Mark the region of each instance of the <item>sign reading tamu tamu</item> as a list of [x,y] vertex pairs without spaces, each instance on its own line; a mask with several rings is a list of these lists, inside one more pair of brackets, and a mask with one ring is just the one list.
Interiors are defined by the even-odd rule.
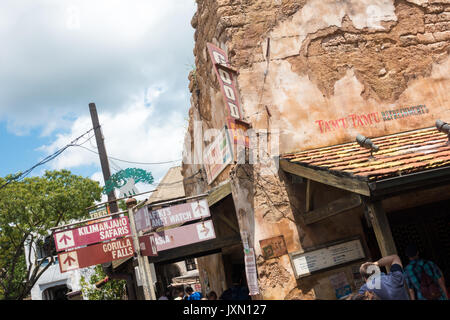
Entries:
[[130,237],[120,239],[93,245],[71,251],[58,254],[58,259],[61,273],[94,265],[100,264],[133,256],[134,252],[134,248]]
[[122,217],[113,219],[68,230],[61,231],[54,234],[54,238],[56,251],[60,251],[95,243],[130,235],[130,230],[128,217]]
[[148,210],[148,207],[141,208],[135,215],[136,227],[138,231],[153,229],[170,226],[196,220],[210,216],[210,213],[208,203],[206,199],[203,199],[195,201],[181,204],[155,210]]
[[227,54],[221,49],[217,47],[210,43],[207,43],[208,50],[210,54],[212,62],[213,62],[215,71],[218,78],[225,101],[228,107],[229,115],[234,118],[241,119],[242,117],[242,110],[241,110],[238,92],[236,88],[236,82],[235,71],[230,68],[229,66]]

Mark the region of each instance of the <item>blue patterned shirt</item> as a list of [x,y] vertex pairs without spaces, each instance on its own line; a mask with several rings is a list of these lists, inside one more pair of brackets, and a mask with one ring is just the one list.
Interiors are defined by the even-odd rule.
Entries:
[[[437,280],[443,276],[440,270],[437,265],[430,261],[426,261],[422,259],[412,260],[406,267],[405,270],[405,277],[407,284],[409,288],[414,290],[416,299],[421,300],[427,300],[423,296],[420,291],[420,283],[421,279],[417,277],[421,276],[423,269],[437,284]],[[446,300],[444,294],[440,288],[441,292],[441,297],[437,300]]]

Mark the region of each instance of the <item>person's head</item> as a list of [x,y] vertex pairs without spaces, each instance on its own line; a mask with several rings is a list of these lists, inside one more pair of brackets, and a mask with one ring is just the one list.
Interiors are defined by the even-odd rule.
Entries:
[[365,282],[366,281],[367,281],[371,275],[380,273],[380,270],[378,266],[371,262],[367,262],[363,264],[362,264],[360,268],[360,273]]
[[407,257],[411,260],[417,259],[419,254],[418,249],[416,245],[411,243],[406,248],[405,253]]
[[215,291],[211,291],[208,295],[207,298],[208,296],[208,300],[217,300],[217,293],[216,295]]
[[185,291],[187,295],[190,295],[195,291],[191,288],[193,287],[187,286],[189,287],[186,287]]
[[353,294],[349,296],[346,300],[380,300],[380,299],[375,293],[367,291],[366,290],[363,294],[357,293],[359,294]]

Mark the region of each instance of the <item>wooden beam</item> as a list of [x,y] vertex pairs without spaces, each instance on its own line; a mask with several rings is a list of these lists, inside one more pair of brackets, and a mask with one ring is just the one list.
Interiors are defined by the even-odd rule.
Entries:
[[186,257],[198,255],[207,252],[220,249],[224,247],[235,245],[241,243],[241,239],[240,235],[228,236],[230,237],[218,238],[215,239],[176,248],[162,251],[158,252],[158,256],[154,257],[149,257],[149,263],[156,263],[179,259],[181,260],[186,258]]
[[356,194],[351,194],[351,195],[338,199],[329,203],[323,207],[317,209],[306,213],[303,217],[306,224],[311,224],[327,218],[337,214],[341,213],[360,206],[362,202],[360,196]]
[[365,204],[367,208],[370,219],[373,227],[380,251],[383,257],[390,255],[397,254],[397,250],[394,241],[391,231],[388,219],[382,206],[382,201],[377,201],[375,202],[368,202]]
[[347,190],[356,193],[367,196],[370,196],[370,190],[367,182],[356,179],[345,177],[339,177],[328,172],[327,171],[311,169],[298,164],[292,163],[284,159],[280,159],[280,167],[286,172],[300,176],[309,179],[341,189]]
[[311,180],[309,179],[307,179],[306,184],[306,196],[305,211],[308,212],[312,210],[312,199],[311,184]]
[[227,196],[231,194],[231,186],[230,182],[229,182],[215,189],[209,194],[207,198],[208,204],[210,207],[218,202]]

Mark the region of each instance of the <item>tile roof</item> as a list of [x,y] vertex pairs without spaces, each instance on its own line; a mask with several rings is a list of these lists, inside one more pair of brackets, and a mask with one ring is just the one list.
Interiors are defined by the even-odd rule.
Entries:
[[433,127],[370,139],[379,147],[379,151],[373,153],[374,158],[369,160],[370,150],[360,147],[357,142],[286,154],[280,157],[293,163],[319,170],[326,170],[335,175],[352,177],[367,181],[375,181],[387,178],[409,174],[447,166],[450,166],[450,147],[447,135],[438,131],[435,127]]

